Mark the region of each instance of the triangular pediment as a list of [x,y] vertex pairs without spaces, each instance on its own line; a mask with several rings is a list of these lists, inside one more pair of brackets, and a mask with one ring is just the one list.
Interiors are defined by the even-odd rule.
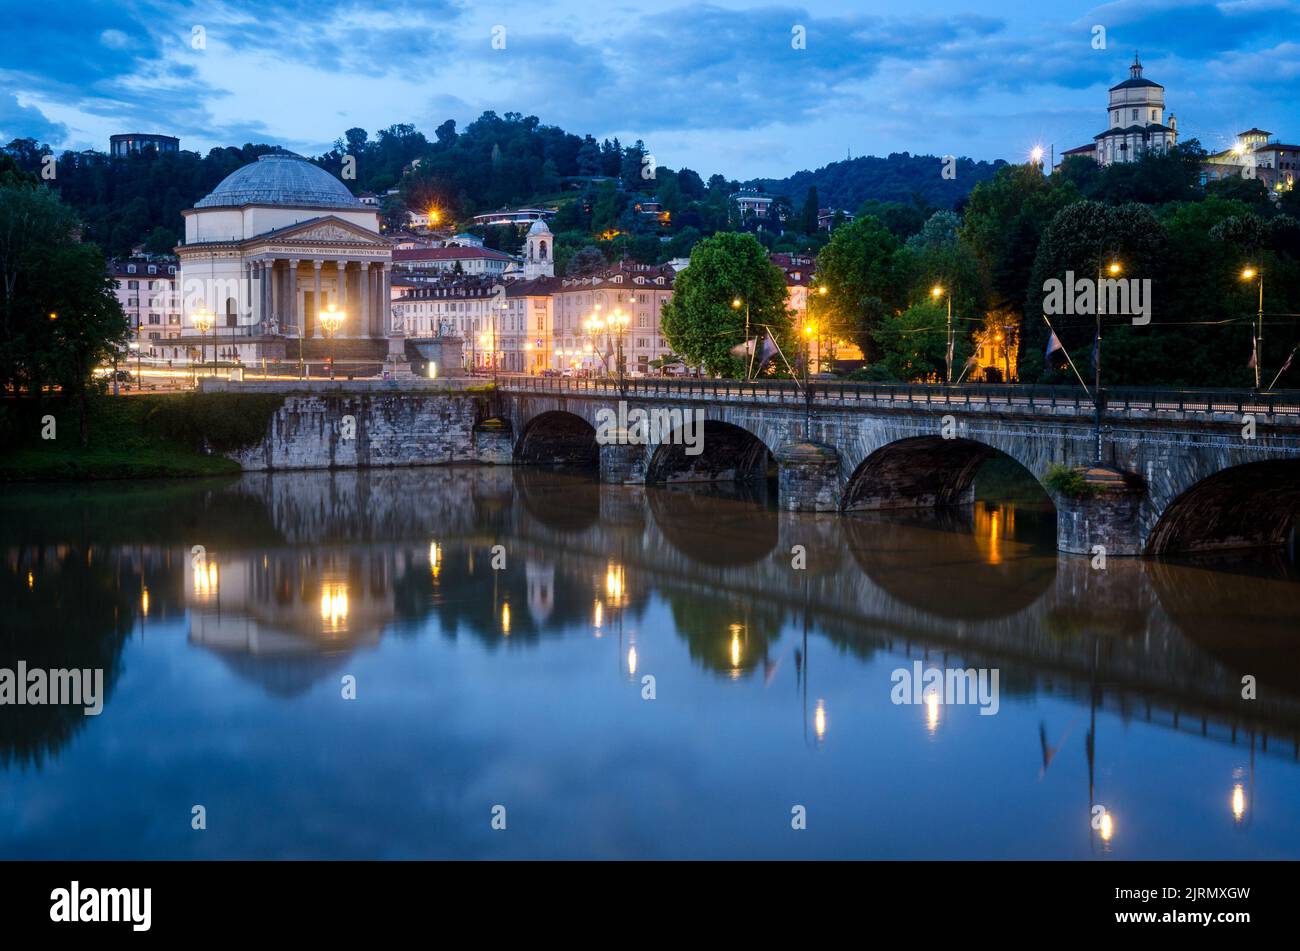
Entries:
[[390,242],[381,235],[334,215],[324,215],[281,228],[247,239],[249,244],[273,241],[277,243],[296,242],[315,244],[327,243],[366,244],[383,247],[391,247]]

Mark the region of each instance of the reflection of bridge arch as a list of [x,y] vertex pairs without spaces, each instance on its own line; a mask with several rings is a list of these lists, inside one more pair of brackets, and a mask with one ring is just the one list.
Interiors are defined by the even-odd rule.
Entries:
[[579,415],[563,410],[549,410],[532,417],[524,426],[515,448],[514,457],[522,463],[540,465],[562,465],[580,467],[594,467],[598,465],[599,457],[595,426]]
[[845,511],[906,508],[931,508],[964,504],[973,501],[972,486],[976,473],[985,462],[996,456],[1006,456],[1037,478],[1034,461],[1019,458],[1016,454],[970,438],[945,439],[935,434],[893,440],[872,450],[852,469],[843,493],[841,507]]
[[689,456],[679,430],[666,435],[665,441],[655,448],[650,458],[646,480],[653,483],[742,481],[765,478],[773,461],[769,445],[761,438],[742,426],[718,420],[704,420],[699,454]]
[[776,546],[779,538],[779,519],[777,513],[765,507],[756,507],[751,493],[716,490],[651,488],[646,494],[654,521],[662,535],[672,548],[689,559],[709,566],[730,567],[754,565],[768,557]]
[[[855,561],[872,582],[905,604],[942,618],[985,620],[1010,617],[1032,606],[1052,585],[1058,571],[1053,529],[1043,525],[1043,514],[1023,505],[977,503],[973,509],[907,512],[845,518],[845,541]],[[936,565],[942,567],[942,589],[936,588]]]
[[517,466],[514,470],[514,486],[524,510],[539,523],[553,530],[567,534],[583,532],[597,525],[601,518],[601,503],[600,486],[587,478],[575,476],[559,479],[555,473],[538,473]]
[[1227,468],[1192,483],[1165,505],[1149,537],[1146,553],[1159,554],[1204,550],[1282,546],[1300,514],[1300,461],[1289,460],[1246,463]]

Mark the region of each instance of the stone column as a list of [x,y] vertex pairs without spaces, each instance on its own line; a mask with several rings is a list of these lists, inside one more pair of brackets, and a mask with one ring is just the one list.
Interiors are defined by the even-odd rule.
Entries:
[[372,299],[370,279],[370,264],[364,261],[360,263],[359,276],[359,286],[358,293],[360,300],[360,317],[358,325],[360,330],[360,336],[372,336],[371,317],[371,307]]
[[337,307],[348,315],[347,319],[337,332],[336,336],[342,335],[346,336],[351,334],[351,322],[355,320],[355,313],[350,306],[347,290],[347,260],[338,260],[336,264],[338,278]]
[[287,291],[288,305],[288,321],[295,329],[295,333],[300,336],[302,332],[301,319],[299,313],[297,278],[298,259],[288,259],[288,287]]
[[264,309],[263,316],[265,320],[271,321],[276,319],[274,291],[275,271],[275,260],[271,259],[263,262],[263,303]]
[[392,328],[391,279],[391,263],[386,262],[382,265],[381,288],[381,302],[384,332],[388,333]]
[[[316,258],[312,262],[314,273],[314,306],[318,313],[323,308],[322,304],[321,275],[324,261]],[[311,337],[321,337],[321,330],[318,316],[314,314],[308,314],[306,322],[310,329],[307,335]]]

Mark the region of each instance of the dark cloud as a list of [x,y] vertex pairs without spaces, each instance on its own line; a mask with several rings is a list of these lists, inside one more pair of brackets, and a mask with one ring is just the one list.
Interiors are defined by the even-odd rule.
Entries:
[[63,123],[50,121],[38,108],[20,106],[16,96],[6,93],[0,93],[0,144],[9,142],[16,138],[33,138],[40,142],[65,141],[69,132]]

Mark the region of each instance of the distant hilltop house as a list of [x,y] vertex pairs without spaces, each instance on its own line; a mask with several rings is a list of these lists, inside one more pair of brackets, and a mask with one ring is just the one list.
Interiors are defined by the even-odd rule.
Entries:
[[1258,178],[1275,198],[1293,188],[1295,180],[1300,171],[1300,145],[1281,143],[1271,139],[1273,133],[1257,128],[1252,128],[1238,134],[1233,148],[1208,156],[1202,164],[1202,183],[1233,177]]
[[735,203],[742,217],[753,217],[759,219],[765,219],[769,217],[774,197],[760,192],[756,189],[742,189],[729,197]]
[[518,226],[529,225],[536,221],[541,221],[551,218],[557,213],[557,209],[549,208],[519,208],[517,209],[504,209],[474,216],[474,225],[479,226],[501,225],[506,224]]
[[145,133],[125,133],[110,136],[110,156],[117,158],[124,158],[132,154],[138,154],[150,146],[159,153],[174,153],[179,151],[179,139],[171,136]]
[[838,217],[841,222],[846,224],[851,222],[855,219],[855,215],[843,209],[825,208],[819,208],[817,225],[819,230],[831,231],[834,226]]

